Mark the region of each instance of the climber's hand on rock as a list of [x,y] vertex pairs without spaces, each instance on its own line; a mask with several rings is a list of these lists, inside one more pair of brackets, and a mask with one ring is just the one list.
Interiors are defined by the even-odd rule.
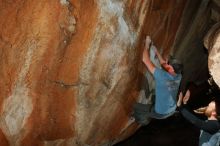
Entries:
[[146,36],[145,43],[145,49],[149,50],[148,49],[150,48],[151,40],[150,36]]

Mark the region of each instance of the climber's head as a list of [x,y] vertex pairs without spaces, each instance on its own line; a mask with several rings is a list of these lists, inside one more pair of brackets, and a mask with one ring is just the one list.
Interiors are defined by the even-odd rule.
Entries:
[[219,100],[214,100],[212,101],[211,101],[205,109],[204,113],[208,118],[213,117],[217,119],[218,120],[220,120],[220,104]]
[[169,59],[168,63],[163,64],[162,67],[168,72],[173,75],[176,74],[181,74],[183,69],[183,67],[182,63],[178,60],[171,56]]
[[216,106],[215,101],[212,101],[212,103],[211,101],[205,109],[204,113],[207,117],[216,116],[217,115],[216,110]]
[[215,101],[215,105],[216,117],[219,122],[220,120],[220,99],[218,98],[216,98]]
[[177,74],[181,74],[183,70],[183,65],[180,61],[175,58],[171,56],[168,63],[171,67],[172,65],[173,71]]

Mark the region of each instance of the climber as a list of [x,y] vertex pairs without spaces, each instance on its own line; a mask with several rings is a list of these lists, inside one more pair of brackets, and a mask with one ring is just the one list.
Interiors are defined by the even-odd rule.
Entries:
[[170,59],[168,63],[164,58],[163,60],[163,58],[155,47],[153,47],[155,53],[158,58],[159,62],[161,66],[156,66],[151,62],[155,60],[150,60],[149,49],[150,47],[152,42],[149,36],[147,36],[145,42],[145,48],[143,54],[143,59],[142,59],[144,63],[148,69],[153,75],[155,80],[156,85],[155,90],[155,104],[150,114],[150,117],[158,119],[161,119],[166,118],[170,116],[175,112],[176,108],[176,98],[178,91],[181,79],[181,74],[183,66],[182,65],[177,59],[171,58]]
[[[219,109],[220,104],[219,99],[216,99],[210,102],[207,107],[200,108],[196,110],[195,109],[195,113],[200,113],[204,114],[207,118],[205,121],[198,118],[188,110],[187,103],[190,97],[190,92],[188,89],[184,97],[183,96],[182,92],[180,92],[179,97],[177,104],[177,106],[180,112],[184,117],[185,118],[197,127],[201,129],[199,141],[199,146],[216,146],[217,141],[219,143],[220,137],[217,136],[219,136],[220,122],[219,124],[220,111],[220,107]],[[213,138],[212,136],[213,134]]]

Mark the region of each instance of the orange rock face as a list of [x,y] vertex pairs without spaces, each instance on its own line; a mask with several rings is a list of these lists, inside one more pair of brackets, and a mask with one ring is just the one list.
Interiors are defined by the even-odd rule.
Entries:
[[110,145],[123,139],[132,134],[139,126],[130,118],[132,110],[132,106],[137,99],[140,90],[138,87],[141,79],[138,72],[138,68],[141,67],[142,39],[145,33],[152,34],[153,38],[160,46],[165,46],[165,50],[169,52],[168,48],[172,45],[179,23],[181,14],[185,4],[184,0],[165,0],[161,1],[155,0],[138,1],[132,0],[125,1],[83,0],[18,0],[14,1],[8,0],[0,0],[0,75],[1,79],[0,84],[0,105],[1,109],[0,126],[0,145],[3,146],[13,145],[18,146],[84,146],[89,145],[93,146]]

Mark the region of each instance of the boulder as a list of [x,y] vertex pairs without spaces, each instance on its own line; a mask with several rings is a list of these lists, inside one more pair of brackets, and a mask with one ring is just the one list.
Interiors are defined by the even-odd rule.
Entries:
[[147,0],[143,1],[129,0],[20,0],[14,1],[10,0],[0,0],[0,75],[1,79],[0,84],[0,145],[5,146],[100,146],[111,145],[126,138],[135,132],[139,126],[131,117],[133,105],[139,99],[140,85],[143,78],[140,74],[143,67],[141,60],[143,48],[143,41],[146,34],[151,35],[153,40],[164,54],[168,54],[173,43],[180,21],[182,12],[186,2],[185,0]]

